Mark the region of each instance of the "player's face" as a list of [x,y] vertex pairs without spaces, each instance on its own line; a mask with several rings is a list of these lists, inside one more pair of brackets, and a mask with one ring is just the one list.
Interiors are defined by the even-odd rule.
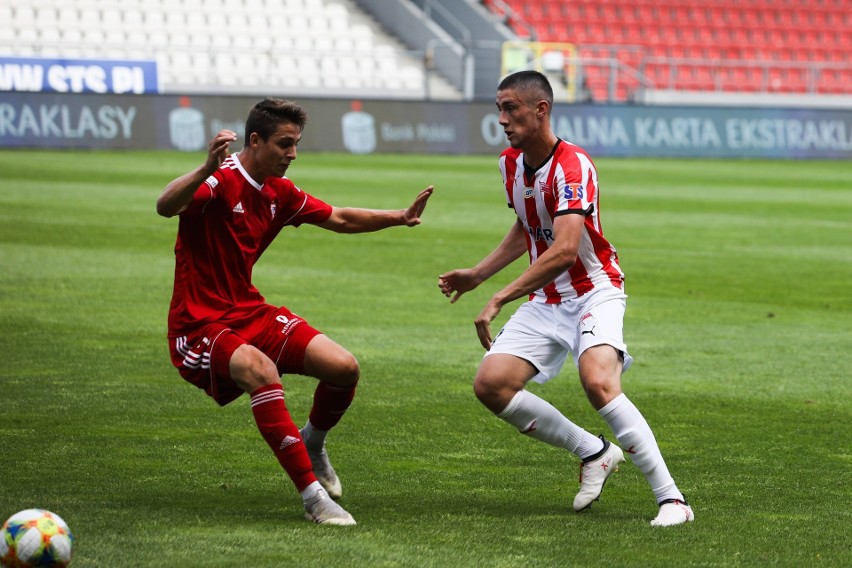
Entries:
[[499,122],[503,128],[511,147],[523,149],[528,142],[538,133],[537,107],[536,103],[528,99],[522,98],[518,91],[514,89],[498,90],[496,101],[497,108],[499,112]]
[[276,130],[270,135],[267,141],[258,140],[257,157],[258,163],[264,170],[267,176],[271,175],[278,177],[284,176],[290,164],[297,156],[297,146],[301,138],[301,130],[299,126],[293,123],[286,122],[280,124]]

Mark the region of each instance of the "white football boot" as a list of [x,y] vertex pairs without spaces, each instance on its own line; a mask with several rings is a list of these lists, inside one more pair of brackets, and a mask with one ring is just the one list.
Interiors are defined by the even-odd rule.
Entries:
[[674,499],[667,499],[659,504],[659,511],[657,517],[650,522],[651,526],[673,526],[683,524],[694,521],[694,513],[690,505],[685,501]]
[[580,481],[581,487],[573,502],[573,510],[581,511],[591,506],[593,502],[599,499],[608,477],[619,469],[619,464],[625,461],[622,450],[617,446],[601,437],[605,447],[599,453],[584,460],[580,466]]
[[329,496],[324,489],[319,489],[314,497],[312,497],[304,502],[305,514],[306,519],[315,523],[320,524],[348,526],[357,524],[352,516],[338,504],[333,500]]

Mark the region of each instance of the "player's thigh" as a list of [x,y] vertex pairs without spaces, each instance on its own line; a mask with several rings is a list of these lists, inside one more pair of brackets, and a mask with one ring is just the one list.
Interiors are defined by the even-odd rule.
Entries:
[[535,302],[526,302],[520,306],[507,322],[495,338],[490,350],[485,356],[485,360],[500,355],[512,355],[532,365],[536,370],[533,377],[534,382],[544,383],[557,376],[564,364],[568,351],[555,331],[557,330],[560,316],[558,306]]
[[267,306],[263,314],[256,317],[244,332],[249,339],[251,344],[264,353],[272,360],[278,371],[278,375],[291,374],[313,375],[305,367],[308,347],[321,332],[313,327],[305,320],[285,307]]
[[523,389],[526,383],[539,372],[532,363],[518,356],[505,353],[496,353],[486,356],[481,362],[474,379],[475,389],[501,390],[505,389],[517,392]]
[[599,344],[585,350],[580,357],[579,362],[579,372],[581,380],[585,383],[590,382],[595,382],[618,383],[622,374],[623,360],[621,353],[611,345],[607,344]]
[[357,383],[360,373],[359,365],[355,357],[347,350],[323,334],[312,337],[305,350],[304,361],[304,373],[325,382],[342,385],[351,385]]
[[580,380],[590,402],[596,409],[600,409],[621,393],[621,377],[623,366],[623,358],[620,351],[608,344],[599,344],[585,350],[580,357],[578,364]]
[[236,348],[232,353],[229,363],[230,379],[244,392],[251,393],[263,386],[280,383],[280,378],[278,370],[272,360],[264,353],[252,345],[245,343]]

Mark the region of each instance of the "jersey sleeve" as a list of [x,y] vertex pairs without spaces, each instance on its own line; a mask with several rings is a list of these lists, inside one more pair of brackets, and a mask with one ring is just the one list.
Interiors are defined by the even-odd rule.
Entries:
[[584,168],[567,168],[563,167],[558,168],[557,174],[554,178],[557,195],[557,203],[554,215],[561,215],[570,213],[588,215],[593,212],[594,188],[590,183],[592,181],[591,177],[583,174]]
[[314,224],[323,222],[329,218],[332,212],[332,206],[321,200],[307,193],[302,193],[305,197],[304,205],[299,213],[289,224],[294,226],[298,226],[304,223]]
[[297,227],[304,223],[314,224],[323,222],[329,218],[332,212],[332,206],[325,202],[301,190],[288,179],[282,178],[282,182],[276,190],[279,196],[279,200],[282,210],[276,213],[276,225],[281,227],[288,225]]
[[514,209],[514,179],[517,168],[518,152],[511,148],[508,148],[501,153],[499,160],[499,166],[508,208]]
[[217,190],[222,182],[221,174],[217,171],[206,179],[196,190],[191,200],[186,209],[180,214],[189,215],[195,215],[203,213],[206,206],[212,202],[217,196],[218,192]]

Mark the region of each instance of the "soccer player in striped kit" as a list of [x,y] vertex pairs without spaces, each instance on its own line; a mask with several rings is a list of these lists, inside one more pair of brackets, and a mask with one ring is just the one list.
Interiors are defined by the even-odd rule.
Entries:
[[[172,362],[184,379],[202,389],[220,405],[226,405],[246,392],[251,396],[251,409],[258,429],[303,498],[306,518],[314,522],[336,525],[355,525],[353,517],[335,501],[343,491],[325,449],[326,433],[336,425],[353,400],[361,369],[353,355],[287,308],[270,305],[251,282],[252,267],[283,227],[308,223],[339,233],[375,232],[392,226],[417,226],[432,191],[431,186],[420,192],[408,209],[384,210],[334,207],[302,191],[284,175],[294,159],[307,117],[305,110],[294,102],[269,98],[257,103],[247,116],[243,150],[229,155],[229,144],[236,140],[236,133],[223,129],[209,142],[206,163],[168,183],[157,200],[157,212],[164,217],[179,216],[174,290],[168,318],[168,336]],[[319,379],[308,421],[300,431],[287,410],[281,378],[282,374],[303,374]]]
[[[472,268],[453,270],[439,276],[439,289],[454,302],[527,252],[531,263],[520,276],[491,297],[475,321],[476,332],[486,352],[474,380],[475,395],[488,409],[526,435],[576,454],[581,459],[581,484],[572,506],[577,512],[585,509],[599,498],[606,481],[628,454],[650,483],[660,509],[650,524],[657,526],[679,525],[694,520],[693,511],[671,477],[648,422],[622,391],[620,378],[632,362],[621,333],[626,302],[624,279],[615,249],[604,237],[600,219],[598,175],[594,164],[584,149],[556,137],[550,126],[553,91],[545,75],[534,71],[521,71],[505,77],[498,87],[496,102],[500,119],[510,145],[499,158],[508,205],[518,217],[498,247]],[[571,353],[587,396],[623,448],[574,424],[551,404],[524,388],[530,380],[543,383],[556,376]],[[507,303],[528,297],[494,338],[489,325]]]

